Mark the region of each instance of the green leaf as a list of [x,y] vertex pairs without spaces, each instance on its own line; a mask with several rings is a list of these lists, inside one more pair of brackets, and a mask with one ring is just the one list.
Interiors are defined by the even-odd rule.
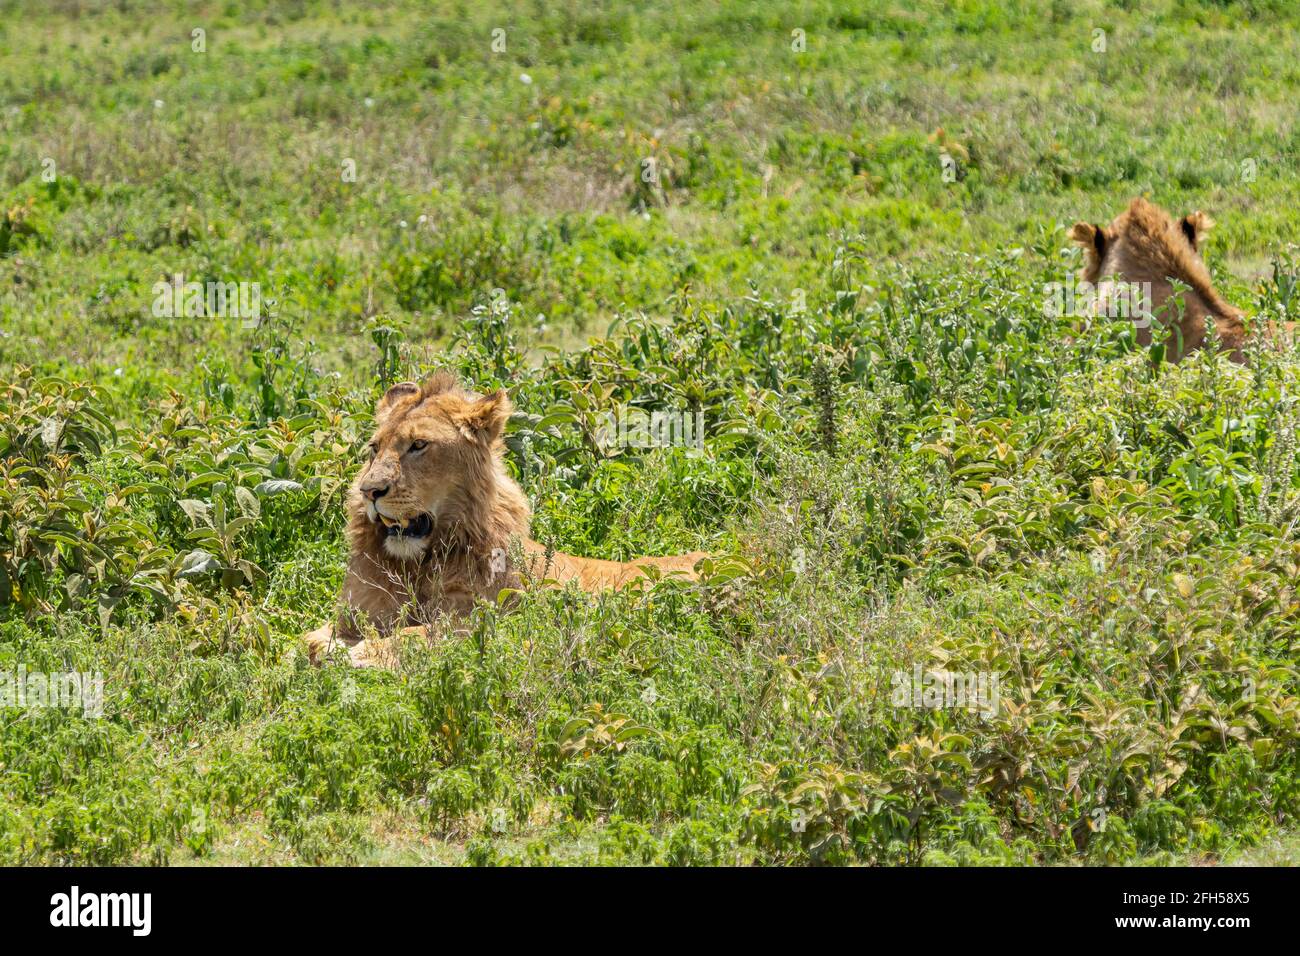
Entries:
[[196,549],[187,554],[183,560],[181,570],[177,572],[177,576],[190,577],[201,575],[221,568],[222,564],[213,554],[201,549]]
[[211,507],[208,503],[195,499],[182,499],[176,503],[190,518],[195,525],[204,524],[211,527],[211,520],[210,515]]
[[258,496],[268,497],[303,489],[302,483],[288,479],[270,479],[261,482],[253,489]]
[[256,494],[251,490],[243,486],[236,486],[235,491],[236,501],[241,513],[249,518],[255,519],[260,517],[261,509],[260,502]]

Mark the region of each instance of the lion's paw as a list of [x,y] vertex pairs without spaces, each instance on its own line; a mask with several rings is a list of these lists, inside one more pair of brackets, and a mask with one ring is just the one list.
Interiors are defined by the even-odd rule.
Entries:
[[358,668],[377,668],[396,671],[398,663],[397,642],[391,639],[369,639],[360,642],[349,649],[348,653],[352,666]]
[[309,660],[313,665],[319,666],[330,651],[340,643],[334,639],[332,624],[328,623],[304,635],[303,640],[307,648]]

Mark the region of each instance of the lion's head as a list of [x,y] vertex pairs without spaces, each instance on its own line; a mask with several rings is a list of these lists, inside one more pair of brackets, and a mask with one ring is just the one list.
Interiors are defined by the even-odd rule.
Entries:
[[509,533],[527,533],[527,501],[504,469],[502,436],[512,406],[504,389],[483,397],[463,391],[450,375],[441,374],[420,385],[406,381],[390,387],[376,406],[376,428],[369,445],[370,459],[354,481],[350,501],[352,535],[395,559],[405,561],[421,559],[436,541],[443,546],[485,547]]
[[[1166,323],[1178,320],[1184,336],[1182,352],[1172,349],[1169,354],[1174,360],[1202,343],[1206,321],[1213,320],[1225,347],[1240,348],[1242,333],[1242,313],[1224,300],[1214,288],[1200,250],[1214,221],[1200,210],[1176,220],[1159,207],[1139,196],[1107,226],[1083,222],[1075,223],[1070,237],[1084,249],[1084,264],[1078,276],[1097,289],[1096,308],[1102,314],[1114,315],[1115,300],[1122,297],[1127,304],[1138,294],[1146,317]],[[1141,342],[1150,342],[1148,323],[1139,325]],[[1189,288],[1175,296],[1173,279]]]

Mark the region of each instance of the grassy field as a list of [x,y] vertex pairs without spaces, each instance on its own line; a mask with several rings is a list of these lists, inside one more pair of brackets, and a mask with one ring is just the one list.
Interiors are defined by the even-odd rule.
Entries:
[[[1151,365],[1126,322],[1051,314],[1043,291],[1079,268],[1065,231],[1074,220],[1107,221],[1135,195],[1219,221],[1205,256],[1224,296],[1259,319],[1298,318],[1300,10],[1281,0],[1123,2],[837,2],[184,3],[0,2],[0,695],[22,675],[102,675],[102,708],[0,699],[0,863],[921,864],[1295,862],[1299,797],[1300,357],[1259,350],[1246,368],[1203,353],[1177,367]],[[444,367],[478,390],[511,389],[510,466],[535,505],[534,535],[561,550],[606,558],[705,549],[716,555],[699,585],[663,580],[620,594],[535,593],[405,650],[399,673],[308,665],[297,636],[332,616],[346,558],[341,497],[362,459],[383,386]],[[704,447],[610,448],[594,440],[602,415],[629,407],[702,414]],[[257,319],[160,306],[160,281],[257,284]],[[925,697],[940,673],[978,676],[982,706]]]

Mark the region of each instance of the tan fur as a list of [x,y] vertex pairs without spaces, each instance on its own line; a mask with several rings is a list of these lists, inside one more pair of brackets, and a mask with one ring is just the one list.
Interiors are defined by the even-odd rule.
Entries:
[[[461,617],[479,600],[493,600],[504,588],[520,588],[546,580],[561,586],[571,581],[584,591],[622,588],[641,576],[645,567],[695,580],[694,566],[705,552],[663,557],[647,557],[624,563],[553,553],[548,562],[545,547],[529,538],[530,509],[524,494],[504,468],[502,435],[512,407],[504,389],[484,398],[464,392],[450,376],[438,375],[421,385],[402,383],[389,389],[376,408],[377,427],[371,442],[372,459],[353,482],[348,499],[350,553],[337,625],[328,624],[304,636],[314,663],[333,646],[346,645],[356,666],[395,664],[394,634],[403,628],[420,627],[444,616]],[[423,515],[431,515],[429,534],[416,539],[388,537],[383,518],[406,524]],[[371,503],[366,493],[387,487],[387,491]],[[363,640],[370,624],[380,639]]]
[[[1162,209],[1138,196],[1108,227],[1077,222],[1071,232],[1071,238],[1084,248],[1085,263],[1078,277],[1098,287],[1098,303],[1103,306],[1115,280],[1151,285],[1151,315],[1165,326],[1178,319],[1181,347],[1176,334],[1168,342],[1165,355],[1173,363],[1204,344],[1207,321],[1214,322],[1220,346],[1236,361],[1244,361],[1242,350],[1246,337],[1243,313],[1225,301],[1215,289],[1198,251],[1213,222],[1206,214],[1197,211],[1176,222]],[[1139,324],[1138,341],[1145,346],[1151,343],[1150,327]],[[1189,288],[1175,297],[1171,278],[1179,281]]]

